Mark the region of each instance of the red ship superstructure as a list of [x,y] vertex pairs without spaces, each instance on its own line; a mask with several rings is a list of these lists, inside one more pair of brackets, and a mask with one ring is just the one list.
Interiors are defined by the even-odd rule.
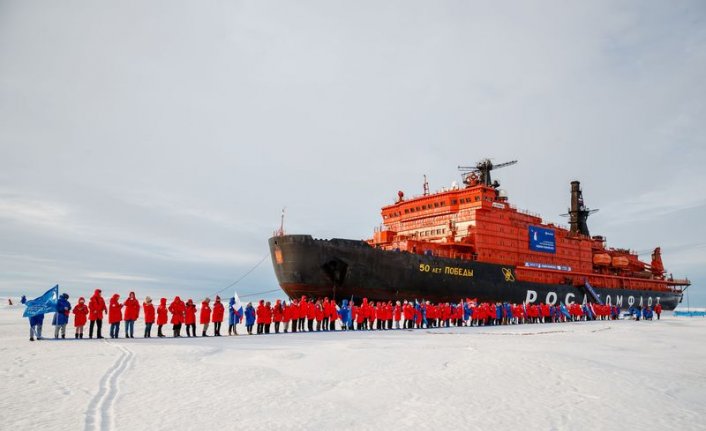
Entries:
[[590,236],[586,221],[592,211],[585,207],[579,182],[573,180],[571,187],[570,229],[542,221],[540,216],[512,207],[497,181],[491,181],[491,170],[517,163],[516,161],[495,165],[489,160],[484,160],[471,168],[464,168],[463,185],[430,194],[425,180],[424,195],[407,200],[401,191],[395,204],[382,208],[383,224],[367,242],[374,247],[386,250],[397,250],[422,255],[510,266],[515,270],[509,275],[518,281],[542,284],[583,286],[587,282],[595,288],[679,292],[690,284],[689,280],[666,277],[659,247],[655,248],[650,263],[641,261],[636,253],[626,249],[608,248],[604,236]]

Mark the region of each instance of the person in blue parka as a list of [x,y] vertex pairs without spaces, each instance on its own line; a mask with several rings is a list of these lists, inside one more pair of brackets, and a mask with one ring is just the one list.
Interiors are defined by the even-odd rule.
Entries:
[[253,307],[251,302],[249,302],[246,307],[245,311],[244,311],[246,322],[246,328],[248,332],[249,335],[252,335],[252,329],[256,319],[256,313],[254,307]]
[[229,301],[229,335],[238,335],[237,330],[237,324],[240,323],[241,317],[237,310],[235,308],[235,298],[231,297]]
[[350,308],[348,304],[348,300],[344,299],[341,306],[338,311],[339,317],[340,317],[342,330],[348,330],[349,326],[352,322],[351,321],[351,317]]
[[30,341],[34,341],[36,336],[37,341],[42,339],[41,333],[42,335],[42,329],[44,317],[44,314],[38,314],[29,318],[30,330]]
[[505,324],[512,324],[513,322],[513,313],[511,304],[507,302],[503,304],[504,312],[504,316]]
[[68,322],[70,314],[71,306],[68,300],[70,296],[66,293],[63,293],[59,298],[57,302],[57,308],[52,323],[55,327],[54,338],[59,338],[60,332],[62,340],[65,338],[66,326]]

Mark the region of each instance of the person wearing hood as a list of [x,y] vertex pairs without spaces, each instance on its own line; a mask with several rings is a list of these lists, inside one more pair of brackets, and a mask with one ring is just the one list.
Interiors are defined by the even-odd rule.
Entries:
[[128,297],[123,304],[125,308],[124,316],[125,326],[125,338],[134,338],[134,323],[139,317],[140,306],[139,302],[136,298],[134,292],[130,292]]
[[157,313],[158,337],[161,338],[165,336],[162,331],[162,327],[168,323],[168,315],[167,298],[160,298],[160,304],[157,309]]
[[238,335],[237,330],[237,324],[241,321],[241,316],[235,308],[235,298],[231,297],[229,300],[229,327],[228,332],[229,336],[232,335]]
[[34,341],[36,336],[36,340],[42,340],[42,329],[44,318],[44,313],[40,313],[28,318],[30,326],[30,341]]
[[191,298],[187,300],[185,307],[185,321],[187,337],[196,337],[196,324],[195,326],[196,318],[196,306]]
[[147,296],[144,301],[143,306],[144,313],[145,327],[144,338],[151,338],[151,328],[155,321],[155,308],[152,302],[151,297]]
[[77,305],[73,309],[74,318],[75,334],[76,339],[83,339],[83,329],[87,321],[87,317],[89,312],[88,307],[85,303],[84,297],[80,297]]
[[246,307],[245,311],[244,311],[246,322],[246,328],[249,335],[252,335],[252,330],[254,323],[255,325],[256,317],[256,312],[251,302],[249,302]]
[[297,299],[291,300],[288,308],[290,317],[291,325],[291,332],[296,333],[299,326],[300,308]]
[[119,303],[120,294],[114,294],[110,300],[109,305],[109,313],[110,335],[111,338],[115,339],[119,338],[119,327],[122,320],[122,310],[123,304]]
[[350,318],[351,314],[350,315],[350,310],[348,304],[348,300],[344,299],[340,308],[338,312],[341,322],[341,330],[348,330]]
[[95,289],[94,293],[90,299],[88,307],[89,309],[89,338],[93,338],[93,330],[95,325],[97,330],[96,334],[98,339],[102,339],[102,322],[104,314],[107,312],[107,308],[101,293],[101,289]]
[[62,293],[57,302],[56,312],[53,318],[53,325],[55,326],[54,339],[59,338],[60,333],[62,339],[65,339],[66,327],[68,323],[70,314],[71,306],[68,300],[70,296],[66,293]]
[[274,324],[275,332],[276,334],[279,333],[280,325],[283,319],[283,310],[281,304],[281,300],[278,299],[272,309],[273,320]]
[[171,322],[173,326],[173,337],[181,337],[180,333],[183,322],[184,324],[185,305],[179,296],[175,296],[174,300],[169,306],[169,310],[172,314]]
[[265,305],[264,300],[260,300],[256,311],[257,317],[257,334],[259,335],[264,333],[265,308]]
[[202,326],[202,337],[207,337],[208,328],[211,320],[211,316],[210,299],[208,297],[203,300],[201,304],[200,315],[200,324],[204,326]]
[[220,331],[221,327],[224,317],[225,308],[221,300],[220,296],[216,295],[212,315],[212,320],[214,324],[214,336],[221,336]]

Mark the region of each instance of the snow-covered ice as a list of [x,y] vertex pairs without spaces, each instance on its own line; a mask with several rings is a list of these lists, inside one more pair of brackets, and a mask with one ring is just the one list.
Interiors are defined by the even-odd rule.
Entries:
[[[452,329],[287,334],[283,335],[166,339],[77,340],[28,342],[28,321],[21,318],[22,306],[0,306],[0,401],[3,429],[21,430],[42,429],[155,429],[407,429],[607,429],[638,428],[683,430],[706,429],[706,318],[670,318],[649,322],[617,321]],[[50,314],[45,318],[44,335],[53,337]],[[136,324],[135,333],[142,335],[142,326]],[[68,336],[73,337],[73,327],[69,325]]]

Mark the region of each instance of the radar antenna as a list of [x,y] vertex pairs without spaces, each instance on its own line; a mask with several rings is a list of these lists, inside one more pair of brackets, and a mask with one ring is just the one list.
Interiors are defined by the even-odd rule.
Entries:
[[470,187],[477,177],[479,183],[489,187],[497,188],[501,185],[496,181],[492,182],[490,171],[501,168],[513,165],[517,163],[517,160],[515,160],[494,165],[490,159],[485,159],[477,163],[475,167],[471,166],[458,166],[458,170],[463,172],[463,183]]

